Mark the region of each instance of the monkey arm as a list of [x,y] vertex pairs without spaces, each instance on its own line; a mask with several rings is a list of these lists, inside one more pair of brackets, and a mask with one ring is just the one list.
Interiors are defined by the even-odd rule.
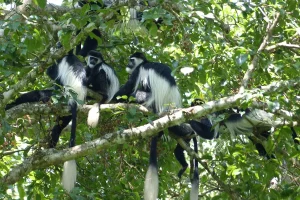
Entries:
[[131,75],[128,80],[120,89],[114,96],[112,100],[115,101],[119,102],[121,100],[117,100],[117,97],[120,96],[126,95],[129,96],[134,92],[134,89],[137,83],[137,81],[139,74],[139,69],[135,69]]
[[204,119],[199,120],[201,121],[191,120],[189,123],[195,132],[201,137],[205,139],[210,139],[208,140],[214,139],[215,135],[213,128],[212,130],[212,125],[210,121],[206,118]]

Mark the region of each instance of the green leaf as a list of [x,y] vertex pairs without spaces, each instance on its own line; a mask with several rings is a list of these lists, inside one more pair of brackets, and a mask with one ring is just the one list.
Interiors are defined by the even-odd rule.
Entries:
[[152,37],[156,37],[157,36],[157,32],[158,30],[157,25],[154,23],[152,23],[150,28],[149,33]]
[[47,3],[47,0],[34,0],[35,4],[42,8],[45,8]]
[[25,191],[23,187],[23,183],[25,182],[21,181],[23,182],[18,182],[17,185],[18,192],[20,199],[24,199],[25,197]]
[[232,175],[235,177],[243,172],[242,171],[241,169],[235,169],[232,171]]

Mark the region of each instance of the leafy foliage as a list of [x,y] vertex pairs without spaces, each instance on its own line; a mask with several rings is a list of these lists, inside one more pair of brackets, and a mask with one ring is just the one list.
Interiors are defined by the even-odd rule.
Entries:
[[[128,76],[125,69],[129,55],[136,51],[146,52],[148,59],[168,64],[171,68],[182,93],[184,106],[188,107],[193,98],[200,98],[206,101],[215,100],[238,93],[244,75],[257,56],[256,67],[248,84],[248,89],[258,88],[276,81],[298,79],[300,67],[299,56],[299,8],[299,2],[295,0],[287,1],[229,2],[217,0],[213,1],[169,1],[158,3],[154,6],[140,6],[143,13],[141,21],[130,20],[128,3],[104,8],[86,5],[79,9],[74,9],[70,2],[64,1],[67,10],[54,9],[50,10],[46,9],[46,1],[37,0],[27,8],[31,11],[25,17],[18,12],[12,15],[3,15],[1,10],[0,26],[4,33],[0,40],[0,90],[2,94],[12,88],[32,70],[38,68],[38,74],[35,80],[23,86],[22,91],[46,88],[52,85],[44,73],[45,67],[41,67],[51,58],[50,47],[54,47],[57,41],[61,41],[65,49],[70,49],[77,30],[81,30],[90,22],[94,22],[101,32],[102,37],[97,39],[104,58],[116,71],[121,83],[125,83]],[[270,138],[263,143],[269,153],[275,155],[276,159],[267,160],[259,156],[253,144],[243,136],[230,139],[226,135],[215,141],[205,141],[201,139],[199,146],[201,158],[213,171],[220,181],[230,188],[231,192],[226,191],[219,182],[205,168],[200,168],[200,195],[202,199],[295,199],[300,196],[300,181],[299,148],[293,144],[288,126],[275,129]],[[59,184],[63,166],[59,164],[49,168],[32,171],[29,176],[21,177],[16,184],[1,186],[0,199],[59,199],[63,198],[70,199],[142,199],[143,183],[149,155],[149,139],[142,139],[121,145],[113,145],[92,155],[76,159],[79,171],[77,187],[68,195]],[[8,122],[2,109],[0,131],[0,175],[1,179],[14,166],[23,162],[26,158],[45,146],[44,142],[54,124],[57,113],[41,116],[30,114]],[[109,110],[101,113],[101,123],[97,128],[91,129],[86,126],[86,116],[79,116],[76,144],[81,144],[112,132],[150,123],[157,117],[152,115],[146,116],[136,110],[121,110],[114,112]],[[160,199],[188,199],[190,183],[188,172],[180,181],[176,174],[180,168],[173,155],[173,150],[176,144],[175,140],[165,137],[159,144],[159,152]],[[258,101],[267,103],[269,110],[281,109],[290,111],[299,117],[299,89],[291,87],[280,93],[273,93],[261,96]],[[274,20],[277,13],[280,13],[279,20],[272,32],[272,36],[264,50],[258,52],[264,38],[269,34],[268,24]],[[68,132],[62,136],[57,149],[66,148],[69,137]],[[274,189],[271,184],[275,176],[280,182]],[[51,28],[53,23],[60,27],[58,33]],[[247,107],[249,102],[239,102],[240,106]],[[85,35],[96,37],[92,32]],[[300,128],[296,128],[299,137]]]

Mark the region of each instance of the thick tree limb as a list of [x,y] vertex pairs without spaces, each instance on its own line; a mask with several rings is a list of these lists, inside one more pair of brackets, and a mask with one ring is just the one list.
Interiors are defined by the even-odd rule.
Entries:
[[260,46],[253,58],[250,65],[249,64],[248,69],[245,74],[243,78],[241,86],[239,90],[239,93],[243,93],[247,87],[247,86],[252,74],[256,67],[258,63],[259,58],[259,54],[265,49],[268,43],[268,42],[272,36],[272,33],[278,22],[279,21],[280,13],[277,13],[273,22],[268,24],[267,29],[267,33],[263,40],[263,41]]
[[[100,138],[75,147],[59,151],[54,149],[42,150],[35,153],[21,164],[12,169],[7,175],[0,180],[4,184],[13,184],[23,177],[30,173],[30,171],[37,169],[45,168],[49,166],[62,163],[62,162],[91,154],[103,148],[107,148],[111,145],[118,144],[122,144],[126,142],[152,136],[165,129],[168,127],[176,125],[192,119],[199,118],[213,112],[235,106],[241,101],[251,98],[259,97],[262,93],[256,94],[244,93],[234,95],[234,96],[223,98],[217,101],[210,101],[200,106],[196,106],[179,110],[154,121],[150,124],[147,124],[139,127],[116,132],[114,133],[109,133]],[[300,82],[295,80],[291,81],[282,81],[278,83],[276,88],[272,87],[264,87],[266,88],[260,92],[267,93],[271,91],[275,91],[277,92],[283,89],[282,85],[288,85],[299,86]]]
[[[25,115],[51,115],[53,114],[62,116],[71,114],[70,113],[69,108],[69,106],[65,105],[64,107],[63,105],[57,106],[57,104],[53,104],[33,103],[24,103],[10,109],[6,111],[6,118],[9,119],[16,119],[21,117]],[[100,111],[109,109],[114,110],[127,109],[131,109],[133,108],[138,110],[144,113],[148,113],[149,111],[146,107],[136,104],[118,103],[116,104],[101,104],[100,107]],[[84,105],[80,107],[79,108],[79,112],[82,113],[87,114],[89,110],[94,106],[92,105]]]
[[[35,115],[45,115],[56,114],[60,115],[69,114],[69,110],[68,106],[57,106],[57,104],[53,104],[29,103],[26,103],[19,105],[10,109],[6,111],[6,118],[11,119],[15,119],[23,116],[28,114]],[[287,81],[282,81],[272,82],[271,84],[257,88],[247,91],[248,98],[251,99],[262,94],[259,92],[267,93],[280,92],[285,90],[288,88],[297,88],[300,84],[300,79],[296,79]],[[102,104],[99,111],[107,109],[113,109],[113,110],[122,108],[125,109],[134,108],[140,111],[145,113],[150,112],[143,106],[139,105],[122,103],[116,104]],[[92,107],[91,105],[84,105],[83,107],[79,108],[79,112],[87,113]],[[257,106],[261,108],[267,107],[262,105]],[[253,103],[259,103],[254,100]],[[206,113],[209,114],[211,113]]]

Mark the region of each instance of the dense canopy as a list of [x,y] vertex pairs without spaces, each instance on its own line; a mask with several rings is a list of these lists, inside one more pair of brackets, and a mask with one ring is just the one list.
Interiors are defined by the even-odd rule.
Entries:
[[[143,185],[149,157],[149,138],[164,129],[165,133],[158,145],[158,155],[160,183],[159,188],[159,199],[188,199],[191,183],[188,169],[179,180],[177,174],[181,167],[172,153],[178,141],[189,151],[185,158],[196,157],[200,164],[199,199],[295,199],[300,196],[300,146],[295,144],[291,136],[291,125],[296,129],[299,142],[300,132],[300,89],[300,28],[299,0],[282,1],[198,1],[194,0],[140,1],[97,1],[105,4],[90,3],[80,7],[75,6],[76,1],[64,0],[62,5],[47,4],[47,0],[36,0],[10,1],[0,0],[0,81],[0,199],[121,199],[143,199]],[[161,118],[137,106],[124,104],[101,105],[101,120],[96,128],[89,128],[86,123],[87,111],[94,102],[88,102],[79,112],[77,129],[76,146],[68,150],[69,130],[65,131],[55,149],[48,149],[46,143],[57,116],[69,112],[66,103],[60,95],[54,96],[48,104],[41,103],[25,104],[6,111],[5,106],[15,100],[22,92],[48,88],[55,85],[45,73],[46,69],[58,59],[84,41],[88,35],[98,40],[98,48],[107,63],[114,68],[122,85],[126,82],[128,75],[125,69],[130,55],[136,51],[144,52],[148,60],[167,64],[171,69],[181,92],[183,109]],[[266,110],[282,120],[282,124],[271,129],[271,134],[267,141],[257,138],[274,158],[270,159],[260,156],[252,142],[244,135],[235,135],[225,134],[214,140],[208,141],[198,137],[199,151],[197,155],[184,146],[182,140],[169,133],[166,128],[193,119],[197,119],[222,110],[236,107],[243,108],[257,108]],[[62,162],[76,158],[79,179],[71,193],[64,191],[61,185]],[[198,98],[203,99],[206,103],[200,106],[191,107],[191,102]],[[51,51],[59,40],[62,44],[63,48],[56,52]],[[91,30],[99,29],[102,37],[97,37]],[[136,9],[137,17],[133,19],[130,14],[132,9]],[[15,4],[19,6],[9,9],[6,5]],[[85,57],[79,57],[80,61],[85,62]]]

